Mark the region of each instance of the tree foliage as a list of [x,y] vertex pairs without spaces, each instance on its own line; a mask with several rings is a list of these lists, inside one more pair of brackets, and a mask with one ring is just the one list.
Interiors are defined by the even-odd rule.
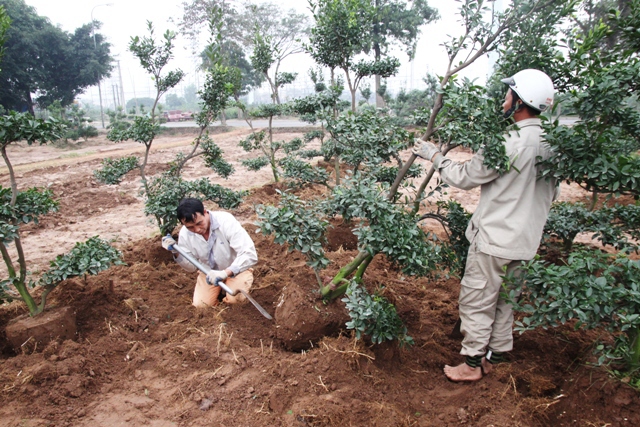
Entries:
[[[632,0],[622,9],[611,9],[601,20],[568,32],[565,36],[565,43],[568,47],[567,58],[556,56],[554,67],[559,88],[565,92],[561,106],[575,111],[580,120],[571,126],[560,126],[556,119],[545,124],[546,138],[554,154],[546,161],[540,163],[541,178],[550,177],[579,184],[592,195],[589,205],[562,203],[553,207],[545,229],[546,236],[560,238],[567,253],[565,264],[555,265],[538,258],[524,265],[522,277],[511,282],[518,288],[509,291],[512,297],[521,289],[521,280],[528,282],[520,301],[513,303],[527,315],[518,326],[521,330],[558,325],[575,320],[576,327],[603,327],[613,332],[616,338],[614,346],[598,346],[605,352],[599,361],[623,362],[624,367],[634,369],[639,366],[640,352],[637,295],[637,263],[628,259],[628,252],[637,251],[638,224],[638,205],[598,207],[598,197],[603,194],[610,196],[625,194],[638,198],[639,170],[637,151],[640,147],[640,115],[634,105],[640,77],[640,61],[637,42],[640,31],[640,1]],[[578,233],[586,233],[603,244],[621,251],[615,257],[572,244]],[[617,41],[614,49],[609,43],[608,38],[614,34]]]
[[1,0],[0,5],[4,6],[12,24],[6,34],[5,52],[0,77],[4,83],[0,87],[0,105],[9,110],[34,112],[34,104],[46,107],[57,100],[64,106],[71,104],[77,95],[110,74],[113,67],[110,52],[110,45],[101,34],[95,33],[95,47],[92,31],[99,23],[89,23],[78,28],[72,33],[68,33],[55,26],[48,19],[38,15],[33,7],[29,6],[22,0]]
[[102,161],[102,168],[93,172],[95,177],[99,182],[107,184],[116,184],[120,183],[125,174],[139,166],[138,158],[134,156],[129,156],[117,159],[107,158]]
[[351,320],[346,323],[347,329],[353,329],[357,339],[360,339],[365,335],[369,336],[374,344],[380,344],[385,341],[398,340],[400,346],[413,345],[414,341],[411,337],[407,335],[407,329],[398,315],[394,305],[389,302],[384,296],[375,294],[371,295],[360,285],[356,281],[352,281],[346,291],[346,297],[342,299],[345,304]]
[[[614,12],[606,24],[602,23],[589,34],[572,39],[569,59],[563,67],[564,74],[568,84],[570,97],[567,101],[582,120],[571,127],[549,126],[547,139],[556,152],[545,164],[545,175],[577,183],[596,197],[598,193],[620,193],[640,195],[640,158],[636,155],[640,145],[640,113],[633,103],[640,84],[640,61],[636,49],[636,35],[631,31],[621,33],[619,48],[612,50],[599,48],[600,43],[613,27],[628,29],[640,27],[640,23],[625,18]],[[633,10],[640,9],[640,2],[632,1]]]
[[[308,52],[317,63],[327,67],[332,70],[340,69],[345,73],[347,84],[351,93],[351,103],[352,111],[356,112],[356,94],[359,84],[363,78],[373,75],[382,75],[387,77],[395,74],[400,66],[399,61],[394,58],[388,58],[382,59],[377,56],[373,62],[362,60],[356,63],[356,57],[360,54],[369,52],[373,42],[372,34],[374,26],[375,9],[369,0],[309,0],[315,24],[312,28],[308,43],[305,47]],[[352,78],[351,70],[354,74]]]
[[195,197],[205,201],[212,201],[222,208],[227,209],[233,209],[240,204],[246,192],[237,192],[212,183],[206,178],[188,182],[180,177],[165,175],[150,181],[144,213],[156,218],[158,226],[162,235],[171,234],[179,223],[176,212],[180,201],[187,197]]
[[612,346],[608,346],[600,361],[602,363],[609,359],[617,359],[633,369],[640,367],[640,264],[623,255],[614,256],[597,251],[581,249],[570,254],[565,264],[558,265],[546,264],[537,259],[524,263],[519,276],[506,277],[505,284],[510,302],[526,316],[522,320],[516,322],[516,329],[522,331],[532,330],[538,327],[554,327],[573,321],[576,328],[590,329],[603,327],[612,332],[616,338],[616,343]]

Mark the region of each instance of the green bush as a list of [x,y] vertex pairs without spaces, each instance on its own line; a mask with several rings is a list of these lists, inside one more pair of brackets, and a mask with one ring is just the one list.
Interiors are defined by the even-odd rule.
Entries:
[[279,163],[283,169],[283,177],[291,181],[291,185],[295,187],[299,187],[310,184],[321,184],[326,185],[330,175],[323,169],[311,166],[309,163],[289,156],[282,159]]
[[320,207],[312,202],[305,201],[291,194],[278,192],[282,196],[278,206],[265,206],[261,205],[256,208],[256,212],[259,219],[257,223],[262,233],[266,235],[275,234],[275,243],[282,244],[287,243],[289,251],[298,250],[308,259],[307,264],[317,271],[321,270],[329,264],[329,260],[325,256],[322,244],[326,241],[325,232],[329,223],[324,218]]
[[505,296],[515,309],[524,313],[524,318],[516,322],[516,330],[522,332],[541,327],[545,328],[573,322],[576,329],[580,328],[591,329],[601,327],[613,333],[616,339],[615,344],[600,344],[599,349],[603,351],[598,363],[610,361],[621,362],[633,369],[640,368],[640,266],[637,261],[630,260],[623,253],[614,256],[598,251],[579,249],[571,253],[563,265],[547,264],[538,257],[532,261],[524,262],[519,272],[505,277]]
[[204,201],[209,200],[215,202],[223,209],[232,209],[238,206],[247,192],[229,190],[219,185],[210,183],[206,178],[194,181],[187,181],[169,174],[166,174],[150,182],[145,205],[145,214],[154,216],[160,230],[163,235],[171,233],[178,224],[176,211],[180,201],[186,197],[197,197]]
[[[374,166],[371,171],[375,177],[378,182],[385,182],[391,184],[393,183],[398,173],[399,169],[398,167]],[[418,177],[423,173],[423,169],[421,165],[414,163],[410,167],[406,175],[409,178],[414,178]]]
[[120,183],[124,175],[135,168],[139,167],[138,159],[134,156],[117,159],[107,158],[102,161],[102,169],[94,171],[95,178],[100,182],[107,184],[116,184]]
[[299,150],[296,154],[300,157],[310,159],[315,157],[319,157],[323,156],[323,152],[320,150]]
[[264,156],[256,158],[241,160],[241,164],[251,171],[257,171],[266,166],[270,163],[268,158]]
[[630,252],[639,250],[637,241],[640,237],[640,205],[619,205],[593,210],[589,210],[581,203],[560,202],[553,205],[544,229],[543,242],[549,246],[549,239],[553,237],[562,240],[565,251],[569,252],[578,233],[591,233],[592,239],[600,241],[603,246],[607,245],[619,250],[624,250]]
[[84,242],[78,242],[68,254],[57,256],[55,260],[50,262],[50,267],[42,276],[38,282],[39,285],[46,286],[56,286],[61,282],[71,277],[76,277],[90,275],[94,275],[109,268],[113,265],[125,265],[121,260],[122,256],[121,252],[110,245],[109,242],[99,238],[99,236],[94,236]]
[[413,345],[414,341],[411,337],[407,335],[407,329],[398,315],[394,306],[385,298],[379,295],[370,295],[363,286],[358,285],[356,281],[351,281],[346,292],[346,297],[341,300],[345,302],[351,321],[346,323],[347,328],[355,331],[356,338],[359,339],[364,335],[370,336],[373,343],[379,344],[386,340],[390,341],[397,339],[401,347],[407,345]]
[[226,108],[224,111],[225,117],[228,119],[237,119],[242,117],[241,114],[240,109],[236,107],[232,107],[230,108]]

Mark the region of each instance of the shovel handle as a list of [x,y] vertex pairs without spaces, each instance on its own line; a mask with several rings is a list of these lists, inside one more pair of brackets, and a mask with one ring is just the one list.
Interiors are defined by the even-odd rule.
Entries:
[[[215,280],[214,286],[218,286],[222,288],[228,295],[235,296],[237,293],[237,291],[232,289],[228,287],[222,279],[218,277]],[[209,280],[207,278],[207,282],[210,286]]]

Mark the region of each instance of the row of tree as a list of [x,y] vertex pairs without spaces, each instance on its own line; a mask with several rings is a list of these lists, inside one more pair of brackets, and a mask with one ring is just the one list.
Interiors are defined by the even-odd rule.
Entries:
[[[318,26],[312,31],[308,16],[291,10],[284,12],[274,3],[255,4],[245,1],[195,0],[184,3],[184,14],[178,25],[181,33],[190,40],[196,49],[203,29],[211,20],[214,6],[221,11],[222,54],[225,64],[238,70],[240,82],[235,96],[239,97],[267,82],[271,89],[273,101],[280,104],[279,88],[295,79],[299,72],[285,72],[280,69],[282,61],[289,56],[307,50],[325,66],[355,72],[354,81],[346,75],[354,103],[358,84],[364,76],[375,75],[375,92],[377,106],[384,106],[384,88],[380,79],[392,74],[397,68],[398,60],[387,57],[391,46],[400,46],[412,58],[421,26],[438,18],[438,13],[423,0],[404,2],[393,0],[359,1],[348,6],[352,10],[360,10],[356,20],[338,14],[341,2],[310,2],[312,12],[321,14],[314,19],[322,19],[324,8],[335,8],[323,28],[332,31],[325,35],[318,33]],[[0,104],[5,110],[28,111],[33,114],[36,106],[45,109],[57,101],[64,107],[71,104],[78,95],[110,74],[113,68],[109,45],[102,34],[94,32],[101,26],[97,21],[82,26],[71,33],[63,31],[22,0],[0,0],[12,22],[6,36],[4,61],[0,76],[6,83],[0,87]],[[354,63],[355,55],[372,54],[374,61]],[[169,93],[167,101],[176,106],[183,104],[177,96]],[[206,52],[201,51],[202,66],[205,70],[210,64]],[[342,34],[330,41],[326,35]],[[327,52],[323,52],[321,46],[326,46]]]
[[[561,126],[551,115],[545,123],[547,138],[556,155],[540,166],[542,180],[549,176],[581,186],[592,195],[589,205],[555,206],[546,230],[545,246],[553,247],[554,237],[563,239],[562,266],[541,257],[523,266],[521,277],[508,279],[507,297],[526,314],[519,329],[553,326],[571,321],[578,327],[608,327],[617,341],[604,349],[603,360],[609,358],[634,369],[640,367],[640,266],[628,256],[639,249],[640,210],[636,204],[602,205],[602,195],[640,197],[640,115],[637,102],[640,74],[640,1],[513,0],[505,10],[495,10],[493,1],[461,0],[459,13],[465,33],[444,43],[450,61],[435,83],[435,95],[428,107],[414,111],[414,122],[424,139],[437,141],[443,153],[460,147],[483,151],[486,165],[502,173],[518,173],[504,152],[502,135],[509,124],[499,113],[503,86],[493,82],[524,68],[538,68],[552,76],[565,104],[578,114],[580,121],[571,127]],[[398,67],[394,58],[374,56],[376,2],[361,0],[312,0],[313,20],[305,47],[320,66],[330,69],[331,81],[326,85],[316,73],[316,94],[294,101],[289,107],[310,120],[321,123],[329,137],[320,136],[322,149],[312,153],[303,149],[304,141],[276,142],[270,133],[254,132],[242,147],[261,150],[274,170],[306,172],[307,183],[322,182],[328,189],[323,200],[306,201],[285,193],[278,205],[258,208],[261,230],[305,255],[319,278],[329,262],[321,249],[329,219],[338,216],[352,224],[358,239],[360,252],[327,283],[318,279],[318,293],[328,302],[346,293],[354,330],[372,334],[374,340],[391,339],[412,343],[391,305],[376,290],[367,285],[366,268],[375,256],[384,255],[406,275],[460,274],[468,243],[462,234],[469,216],[460,206],[436,199],[443,186],[432,182],[435,172],[432,167],[423,176],[416,172],[414,154],[404,161],[398,153],[412,146],[414,136],[391,121],[385,109],[357,112],[352,97],[363,75],[383,75]],[[159,98],[183,79],[182,70],[167,71],[176,34],[168,30],[158,41],[149,22],[148,35],[132,38],[129,49],[154,79],[157,91],[149,116],[137,118],[130,128],[109,133],[114,141],[133,139],[146,145],[145,159],[139,164],[146,200],[145,213],[154,216],[163,234],[172,230],[177,223],[175,208],[183,196],[196,195],[226,207],[236,206],[243,195],[212,184],[205,179],[187,182],[180,177],[183,166],[192,158],[202,155],[207,165],[225,178],[234,171],[208,133],[209,125],[225,107],[234,103],[243,108],[238,98],[247,87],[242,69],[232,64],[226,42],[240,26],[229,25],[237,16],[227,2],[195,1],[193,20],[206,13],[210,37],[206,51],[206,80],[200,95],[202,108],[196,119],[201,129],[189,153],[179,154],[167,173],[148,182],[144,171],[148,153],[159,128],[155,112]],[[278,34],[260,33],[268,25],[260,24],[250,36],[252,66],[270,80],[273,102],[253,114],[271,119],[284,107],[279,103],[278,88],[292,79],[292,73],[280,73],[278,58],[288,50],[274,42]],[[499,54],[495,76],[486,87],[458,77],[459,72],[490,52]],[[329,185],[326,175],[304,168],[298,158],[320,156],[335,162],[336,182]],[[619,251],[615,257],[591,247],[566,243],[581,232],[589,232],[602,243]],[[424,218],[438,218],[449,231],[445,241],[419,225]],[[343,112],[338,99],[345,82],[352,96],[351,108]],[[338,179],[345,163],[351,167],[346,179]],[[373,60],[356,60],[373,49]],[[580,24],[574,29],[568,24],[575,20]],[[136,167],[129,160],[123,168]],[[421,176],[419,186],[411,178]],[[368,299],[368,291],[379,294]]]
[[[280,103],[279,88],[293,81],[299,73],[282,71],[280,67],[284,59],[291,55],[305,51],[311,54],[319,63],[333,70],[355,70],[355,57],[361,54],[373,55],[372,61],[359,63],[357,82],[347,78],[354,100],[358,82],[363,78],[362,72],[375,77],[375,94],[381,94],[381,79],[389,74],[397,60],[388,57],[391,47],[396,46],[403,48],[409,57],[413,57],[421,27],[438,18],[437,11],[429,6],[425,0],[352,0],[348,2],[322,0],[309,2],[316,24],[322,19],[326,21],[312,27],[308,16],[291,10],[283,12],[276,4],[213,0],[193,0],[185,3],[184,13],[179,25],[180,31],[197,46],[202,31],[211,21],[215,9],[221,15],[222,53],[224,64],[239,69],[241,77],[237,97],[267,81],[275,103]],[[383,96],[377,95],[377,106],[382,106],[384,102]],[[207,55],[203,52],[203,67],[207,67]]]

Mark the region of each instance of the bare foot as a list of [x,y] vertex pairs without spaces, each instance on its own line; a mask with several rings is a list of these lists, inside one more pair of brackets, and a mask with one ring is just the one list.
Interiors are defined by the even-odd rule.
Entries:
[[481,361],[482,371],[485,375],[490,373],[493,368],[493,364],[488,361],[487,361],[485,357],[483,357]]
[[445,375],[452,381],[457,382],[468,382],[477,381],[482,378],[482,371],[480,367],[473,368],[466,364],[467,363],[463,363],[455,367],[445,365],[444,370]]

